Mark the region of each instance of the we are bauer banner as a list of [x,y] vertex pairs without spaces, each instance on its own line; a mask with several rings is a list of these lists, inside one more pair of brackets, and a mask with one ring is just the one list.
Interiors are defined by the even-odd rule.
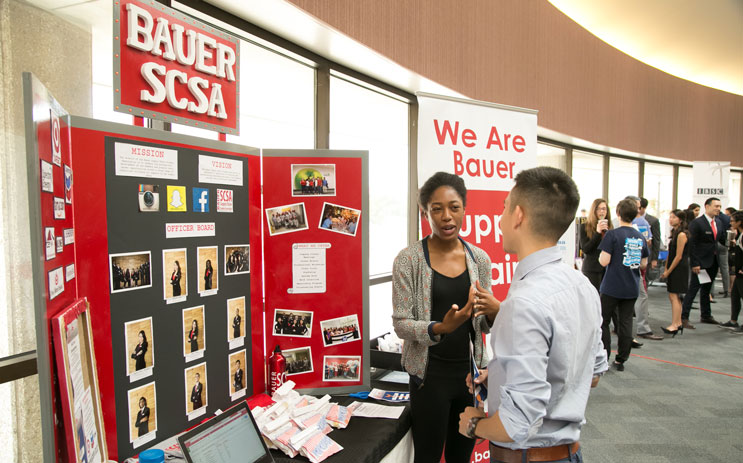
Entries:
[[[504,206],[504,201],[513,185],[515,176],[521,171],[536,166],[537,144],[537,111],[485,102],[419,93],[418,146],[417,167],[419,188],[430,176],[439,171],[450,172],[462,177],[468,190],[465,216],[460,234],[468,242],[486,251],[492,262],[493,293],[499,300],[505,298],[517,263],[516,256],[506,254],[503,248],[500,221]],[[427,222],[423,220],[422,231],[425,237],[431,230]]]

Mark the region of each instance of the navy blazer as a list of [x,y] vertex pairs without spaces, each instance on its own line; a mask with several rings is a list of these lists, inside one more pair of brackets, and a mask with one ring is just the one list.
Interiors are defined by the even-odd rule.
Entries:
[[725,245],[725,226],[719,216],[714,218],[717,230],[717,239],[715,239],[711,226],[703,213],[689,224],[689,251],[690,267],[695,267],[699,266],[703,269],[711,268],[717,261],[717,251],[716,242]]

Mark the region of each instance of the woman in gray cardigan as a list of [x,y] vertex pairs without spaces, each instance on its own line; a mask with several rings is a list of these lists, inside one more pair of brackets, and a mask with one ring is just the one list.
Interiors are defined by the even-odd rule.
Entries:
[[474,358],[479,368],[486,368],[488,362],[481,334],[488,333],[500,304],[491,294],[491,261],[484,251],[466,243],[458,236],[464,217],[467,190],[461,177],[439,171],[428,179],[419,192],[419,205],[432,229],[431,235],[401,251],[395,259],[393,267],[393,323],[396,334],[403,340],[402,365],[410,375],[412,430],[416,462],[439,462],[444,449],[447,463],[469,462],[475,441],[458,433],[459,414],[474,402],[464,382],[471,368],[470,340],[474,346]]

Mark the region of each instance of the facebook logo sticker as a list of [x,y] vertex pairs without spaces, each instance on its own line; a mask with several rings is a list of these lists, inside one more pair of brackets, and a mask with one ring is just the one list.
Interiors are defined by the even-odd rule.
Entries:
[[202,188],[193,188],[193,211],[198,212],[209,212],[209,190]]

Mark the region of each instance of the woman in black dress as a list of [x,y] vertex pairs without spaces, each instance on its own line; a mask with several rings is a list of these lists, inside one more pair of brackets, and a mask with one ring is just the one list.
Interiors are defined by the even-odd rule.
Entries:
[[135,348],[134,352],[131,354],[131,358],[135,360],[135,370],[138,371],[146,368],[145,355],[148,348],[148,344],[145,332],[141,329],[138,335],[139,341]]
[[195,318],[192,322],[192,327],[189,333],[188,338],[190,342],[190,349],[191,353],[195,352],[199,350],[198,345],[198,323]]
[[148,427],[148,423],[150,414],[150,410],[147,406],[147,400],[142,396],[139,400],[139,410],[136,417],[135,425],[138,430],[138,437],[141,437],[145,435],[149,432]]
[[206,263],[206,267],[204,276],[205,282],[205,291],[207,290],[211,290],[212,288],[212,282],[213,270],[212,266],[211,261],[207,259]]
[[175,267],[171,275],[171,283],[173,290],[173,297],[181,296],[181,289],[180,285],[181,275],[181,269],[178,261],[176,260],[174,263]]
[[235,316],[233,319],[232,325],[233,329],[233,338],[238,338],[241,336],[240,331],[241,322],[240,309],[236,308]]
[[580,235],[579,240],[581,249],[583,253],[583,262],[581,268],[582,273],[588,278],[597,291],[598,291],[605,272],[605,268],[599,264],[598,258],[601,252],[598,247],[607,231],[613,228],[606,200],[599,198],[593,201],[588,219],[585,224],[579,227]]
[[668,256],[666,262],[666,269],[662,276],[666,281],[667,290],[672,308],[672,323],[667,327],[662,328],[665,333],[675,336],[679,331],[684,332],[681,318],[682,308],[682,302],[681,295],[686,293],[688,289],[689,275],[688,249],[686,245],[688,240],[687,221],[687,212],[677,209],[671,212],[669,218],[670,224],[673,228],[668,250]]

